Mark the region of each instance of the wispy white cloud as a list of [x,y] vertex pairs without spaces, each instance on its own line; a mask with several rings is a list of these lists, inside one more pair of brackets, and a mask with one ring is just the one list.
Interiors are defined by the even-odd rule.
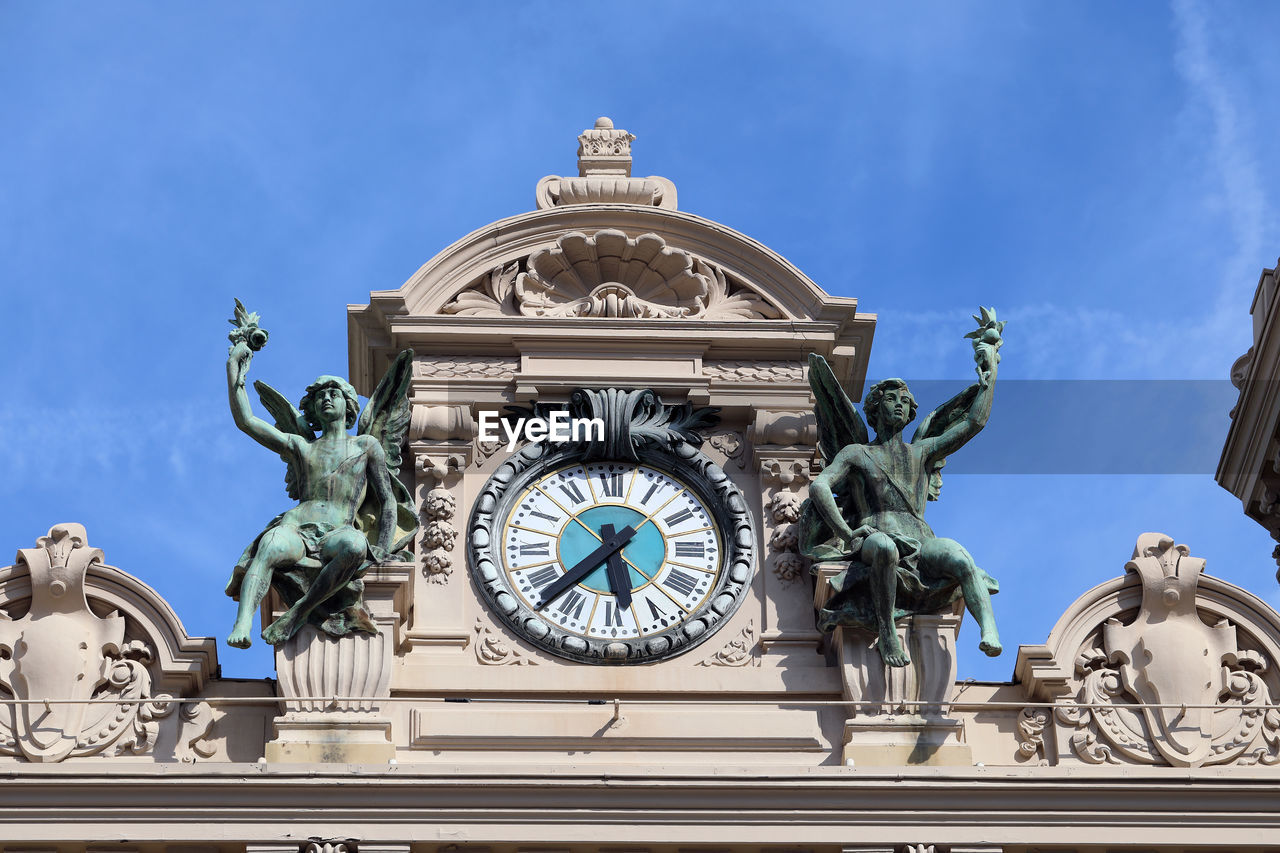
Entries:
[[1176,38],[1175,66],[1187,85],[1192,101],[1208,111],[1211,144],[1207,152],[1210,165],[1218,175],[1221,213],[1229,222],[1236,241],[1235,252],[1224,265],[1222,285],[1238,291],[1241,278],[1248,280],[1250,271],[1256,272],[1257,259],[1266,248],[1264,239],[1274,219],[1260,178],[1256,155],[1248,140],[1251,135],[1247,111],[1241,109],[1238,96],[1227,68],[1212,52],[1206,8],[1195,0],[1175,0],[1173,7]]
[[1207,166],[1217,175],[1212,194],[1203,202],[1212,214],[1226,220],[1235,245],[1222,259],[1219,281],[1205,283],[1208,290],[1217,294],[1205,319],[1205,341],[1238,338],[1232,332],[1246,327],[1241,310],[1249,304],[1259,271],[1259,260],[1277,249],[1273,242],[1277,235],[1275,211],[1265,190],[1252,140],[1255,136],[1247,109],[1241,108],[1241,97],[1229,67],[1214,54],[1207,8],[1195,0],[1174,0],[1173,21],[1176,38],[1175,67],[1187,85],[1191,105],[1187,121],[1204,121],[1196,117],[1196,108],[1207,113]]
[[139,406],[89,407],[78,405],[33,405],[0,409],[0,440],[7,451],[0,459],[0,473],[13,478],[39,472],[45,479],[71,482],[87,473],[124,477],[151,477],[159,466],[178,479],[197,476],[201,462],[232,459],[235,452],[232,444],[236,435],[223,411],[211,412],[196,403],[180,403],[149,411]]
[[[1187,358],[1190,344],[1186,319],[1161,317],[1136,318],[1116,310],[1044,301],[997,307],[1000,318],[1006,320],[1003,374],[1022,379],[1058,379],[1223,378],[1216,362],[1207,371]],[[872,371],[877,376],[885,369],[900,375],[924,378],[961,378],[971,371],[971,342],[961,336],[971,327],[963,320],[975,308],[957,303],[950,307],[922,312],[893,312],[879,318]]]
[[[1098,301],[1066,302],[1055,299],[999,305],[1001,317],[1008,320],[1005,374],[1022,378],[1226,378],[1227,368],[1250,344],[1247,311],[1259,273],[1280,248],[1275,205],[1267,193],[1247,96],[1247,68],[1214,41],[1221,28],[1209,19],[1216,9],[1191,0],[1174,0],[1172,18],[1176,46],[1171,61],[1182,84],[1183,109],[1177,120],[1187,139],[1204,141],[1182,157],[1179,167],[1199,178],[1184,185],[1199,188],[1200,196],[1164,196],[1165,210],[1151,210],[1150,229],[1181,233],[1188,222],[1199,223],[1204,239],[1181,247],[1208,259],[1209,279],[1200,281],[1185,280],[1190,274],[1169,265],[1164,239],[1133,255],[1128,268],[1112,267],[1116,286],[1130,286],[1119,276],[1139,277],[1152,294],[1148,306],[1139,312],[1100,307]],[[949,331],[972,307],[960,303],[924,312],[895,311],[882,314],[878,326],[872,371],[927,377],[954,377],[960,368],[967,368],[967,346]],[[1194,230],[1183,238],[1196,240]]]

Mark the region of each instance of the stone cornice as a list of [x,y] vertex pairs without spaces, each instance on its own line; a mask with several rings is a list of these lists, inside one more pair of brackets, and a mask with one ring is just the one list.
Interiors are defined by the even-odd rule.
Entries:
[[1280,516],[1262,511],[1260,503],[1266,490],[1280,494],[1280,481],[1271,466],[1280,455],[1280,440],[1275,436],[1280,423],[1280,318],[1280,302],[1276,298],[1276,269],[1262,271],[1252,306],[1254,336],[1251,350],[1233,366],[1232,380],[1241,389],[1215,476],[1218,483],[1242,501],[1245,513],[1280,538]]
[[1245,846],[1259,842],[1261,832],[1280,832],[1280,813],[1274,809],[1280,778],[1275,768],[1186,769],[1156,768],[896,768],[889,772],[840,767],[769,771],[720,766],[713,772],[609,766],[557,770],[555,774],[513,772],[513,767],[292,765],[286,770],[252,764],[116,766],[108,770],[66,764],[25,766],[0,773],[0,835],[12,842],[199,839],[203,842],[276,839],[345,833],[358,824],[364,841],[573,842],[597,840],[610,827],[627,826],[629,843],[656,844],[714,836],[719,844],[833,844],[857,832],[859,839],[889,841],[930,837],[961,842],[1025,843],[1051,833],[1056,844],[1083,844],[1105,836],[1109,844]]

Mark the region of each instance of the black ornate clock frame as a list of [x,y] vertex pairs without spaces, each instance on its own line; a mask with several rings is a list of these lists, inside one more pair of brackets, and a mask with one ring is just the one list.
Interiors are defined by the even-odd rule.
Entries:
[[[572,417],[601,418],[605,427],[603,439],[554,443],[550,441],[528,444],[498,466],[475,501],[468,527],[468,563],[474,581],[498,618],[527,643],[561,657],[592,664],[640,664],[665,660],[688,651],[714,633],[741,605],[754,572],[755,532],[743,495],[721,468],[699,450],[704,438],[699,431],[718,422],[715,409],[663,405],[653,390],[581,389],[574,391],[567,405],[534,404],[531,408],[507,407],[513,416],[547,417],[552,411],[568,411]],[[565,465],[603,460],[643,464],[668,472],[691,487],[709,509],[722,536],[722,570],[707,600],[678,625],[652,637],[626,639],[585,637],[565,631],[533,614],[515,595],[501,566],[499,530],[512,505],[532,482]]]

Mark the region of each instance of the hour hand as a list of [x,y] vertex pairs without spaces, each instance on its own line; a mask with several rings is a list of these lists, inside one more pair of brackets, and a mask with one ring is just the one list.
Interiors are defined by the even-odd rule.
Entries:
[[[629,574],[623,563],[620,551],[615,550],[609,556],[606,563],[608,580],[620,610],[630,608],[632,602],[630,581]],[[608,540],[615,535],[613,524],[602,524],[601,529],[601,537]]]

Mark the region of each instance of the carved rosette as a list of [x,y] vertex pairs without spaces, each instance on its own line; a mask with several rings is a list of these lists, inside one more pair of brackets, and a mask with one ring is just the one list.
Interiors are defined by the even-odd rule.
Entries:
[[425,549],[424,564],[424,573],[431,582],[443,583],[453,569],[451,556],[458,533],[453,521],[456,510],[456,499],[452,493],[438,486],[427,493],[424,503],[424,515],[426,519],[423,536],[423,544]]
[[423,452],[418,457],[418,466],[425,476],[426,486],[420,491],[421,523],[419,541],[423,575],[433,584],[446,584],[454,569],[454,550],[459,531],[456,525],[457,498],[451,489],[457,485],[460,473],[467,465],[464,453],[429,453]]
[[[152,755],[160,735],[161,721],[171,716],[181,701],[153,689],[154,648],[148,642],[127,638],[127,617],[114,610],[101,617],[90,608],[86,594],[86,574],[92,566],[102,571],[103,551],[88,547],[85,530],[80,524],[61,524],[36,541],[36,548],[19,550],[15,567],[29,571],[31,599],[28,611],[16,620],[0,611],[0,685],[17,700],[0,719],[0,754],[19,755],[36,762],[58,762],[68,758],[96,755]],[[185,703],[176,723],[175,755],[186,762],[213,754],[206,739],[213,719],[205,703]]]
[[710,320],[779,319],[784,315],[750,287],[731,279],[724,270],[670,245],[658,235],[646,233],[633,237],[618,229],[602,229],[591,236],[577,231],[562,235],[553,245],[536,251],[525,258],[497,267],[463,290],[442,308],[442,313],[469,316],[588,317],[605,318],[684,318]]
[[788,584],[796,582],[805,574],[806,559],[799,554],[797,522],[799,518],[802,501],[798,493],[791,491],[781,491],[774,494],[770,501],[769,510],[774,526],[770,539],[773,566],[773,570],[780,580]]
[[798,551],[798,523],[803,499],[799,491],[811,480],[812,474],[809,463],[802,459],[764,458],[761,462],[761,480],[766,490],[765,521],[769,544],[768,563],[777,579],[785,586],[793,584],[806,574],[808,562]]

